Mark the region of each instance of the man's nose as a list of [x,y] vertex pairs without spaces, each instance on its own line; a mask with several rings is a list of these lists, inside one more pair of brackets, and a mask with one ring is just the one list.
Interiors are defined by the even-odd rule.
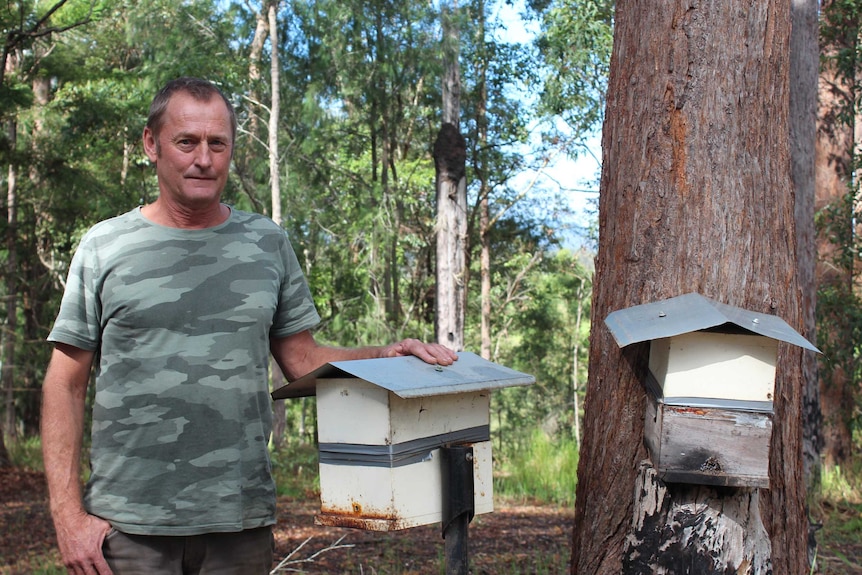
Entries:
[[201,142],[197,148],[197,152],[195,156],[195,163],[199,166],[204,167],[208,167],[212,165],[212,151],[209,146],[207,142]]

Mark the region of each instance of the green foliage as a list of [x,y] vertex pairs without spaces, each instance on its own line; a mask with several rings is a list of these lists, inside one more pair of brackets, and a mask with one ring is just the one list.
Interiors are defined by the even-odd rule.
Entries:
[[[840,413],[830,414],[830,424],[843,431],[858,432],[862,427],[862,398],[849,382],[859,381],[862,376],[862,295],[859,290],[862,254],[858,222],[859,206],[859,180],[855,175],[862,166],[862,155],[851,137],[847,147],[828,159],[829,169],[835,171],[835,176],[847,182],[847,189],[843,195],[820,209],[815,220],[819,237],[827,243],[820,247],[823,271],[817,293],[817,322],[818,346],[824,352],[820,372],[825,388],[831,395],[842,397]],[[859,48],[859,35],[862,18],[862,3],[858,0],[838,0],[824,4],[821,14],[821,60],[824,68],[834,75],[833,88],[821,106],[822,130],[825,134],[851,133],[858,120],[862,104],[859,80],[862,67],[862,52]]]
[[594,129],[603,117],[606,87],[613,39],[613,28],[614,2],[607,0],[551,0],[543,12],[543,32],[538,41],[538,47],[544,56],[547,70],[541,100],[541,108],[545,113],[562,119],[576,140]]
[[[406,336],[434,340],[435,228],[434,163],[430,153],[440,122],[440,15],[435,4],[383,0],[368,3],[295,1],[280,4],[278,45],[281,68],[279,138],[285,227],[304,266],[323,321],[316,334],[322,342],[344,345],[380,344]],[[39,385],[51,346],[41,344],[52,324],[71,254],[89,225],[155,199],[158,192],[153,173],[139,139],[152,95],[168,78],[187,73],[215,80],[235,102],[240,122],[235,162],[224,200],[241,208],[267,212],[269,204],[268,133],[269,77],[251,80],[248,67],[259,4],[243,2],[101,1],[73,0],[50,23],[82,25],[33,40],[0,85],[0,114],[14,119],[13,132],[0,137],[3,188],[9,164],[17,167],[17,230],[0,249],[0,258],[9,260],[13,244],[18,263],[14,272],[0,267],[0,295],[18,295],[16,343],[15,413],[28,435],[38,430]],[[495,306],[493,317],[494,359],[538,375],[536,390],[501,400],[498,439],[518,440],[517,427],[539,422],[571,436],[572,352],[587,331],[573,335],[575,311],[588,315],[588,276],[570,254],[550,254],[557,239],[559,205],[555,196],[527,197],[512,178],[536,159],[515,150],[528,143],[536,114],[530,97],[542,82],[540,55],[533,46],[496,41],[503,23],[493,17],[494,8],[475,1],[461,8],[462,129],[467,139],[470,206],[469,349],[478,349],[478,202],[488,197],[494,218],[492,266]],[[304,419],[289,407],[288,434],[296,434]],[[0,10],[4,24],[18,21],[11,4]],[[267,70],[273,47],[267,44],[261,54],[260,70]],[[24,24],[35,22],[37,4],[32,4]],[[47,91],[37,99],[37,85]]]
[[850,461],[849,468],[838,466],[825,466],[820,469],[819,496],[821,500],[836,504],[840,502],[862,503],[862,472],[861,461]]
[[499,472],[494,481],[496,495],[504,498],[534,502],[551,503],[563,506],[573,506],[577,481],[578,449],[576,442],[569,438],[552,439],[540,429],[533,429],[528,444],[522,447],[509,447],[496,455]]
[[[564,250],[557,250],[549,254],[543,252],[511,254],[501,269],[495,273],[491,296],[496,308],[494,331],[499,334],[494,347],[497,361],[536,377],[536,385],[502,390],[494,395],[493,406],[498,444],[520,444],[530,439],[522,433],[540,424],[555,436],[573,438],[575,430],[574,393],[582,395],[587,372],[587,343],[589,331],[589,303],[592,275],[581,260],[584,255]],[[574,374],[576,359],[578,368]]]
[[62,566],[58,566],[56,560],[52,558],[45,558],[42,564],[31,564],[29,573],[32,575],[65,575],[69,572]]
[[857,456],[845,466],[825,466],[821,468],[818,488],[814,494],[810,506],[810,513],[813,523],[821,527],[816,533],[817,551],[816,571],[811,572],[827,575],[848,573],[859,569],[858,561],[859,553],[862,548],[862,488],[862,463]]
[[41,450],[41,439],[37,436],[32,436],[13,441],[7,437],[5,443],[13,466],[19,468],[35,471],[43,471],[42,455]]
[[319,492],[318,459],[318,453],[316,445],[309,443],[295,443],[284,449],[271,452],[273,470],[278,495],[296,498],[307,498],[312,497]]
[[843,119],[848,123],[852,122],[854,106],[858,107],[860,96],[858,92],[859,77],[858,73],[862,56],[862,51],[859,46],[860,23],[862,23],[862,0],[833,0],[824,4],[821,14],[820,27],[821,45],[830,48],[823,53],[823,58],[831,61],[841,78],[857,88],[852,91],[856,94],[857,102],[850,102]]

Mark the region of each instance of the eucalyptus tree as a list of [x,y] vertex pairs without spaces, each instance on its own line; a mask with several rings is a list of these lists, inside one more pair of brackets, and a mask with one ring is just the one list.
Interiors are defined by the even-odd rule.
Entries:
[[781,316],[792,325],[799,325],[801,306],[795,256],[795,208],[790,179],[788,111],[790,12],[789,0],[754,3],[735,1],[722,6],[681,2],[645,4],[620,0],[616,5],[614,43],[603,137],[604,164],[599,211],[599,250],[596,262],[585,430],[578,471],[571,573],[801,573],[809,570],[801,441],[801,349],[780,350],[769,466],[770,489],[720,489],[662,481],[643,448],[645,394],[641,381],[647,372],[648,344],[636,344],[621,351],[603,321],[610,312],[695,291],[732,305]]
[[[387,339],[406,328],[427,339],[434,300],[429,295],[432,258],[428,250],[433,244],[433,165],[430,159],[433,119],[439,113],[437,17],[429,5],[417,2],[341,2],[326,0],[291,4],[297,22],[294,39],[299,42],[292,54],[285,54],[286,76],[296,81],[293,111],[285,129],[291,137],[288,210],[303,215],[293,225],[306,256],[315,293],[325,318],[324,334],[340,343]],[[367,329],[356,323],[361,316]]]
[[[819,61],[818,28],[819,0],[793,0],[791,4],[790,73],[791,80],[789,97],[791,168],[791,179],[794,187],[797,240],[796,248],[803,315],[800,330],[810,341],[816,341],[816,289],[815,282],[816,260],[815,201],[815,157],[817,92]],[[815,354],[804,354],[803,359],[803,375],[804,389],[802,398],[803,420],[803,458],[805,466],[806,483],[811,486],[814,475],[819,476],[822,422],[817,364]]]
[[577,411],[572,388],[583,374],[584,336],[576,319],[588,310],[589,272],[580,262],[567,266],[559,263],[572,255],[560,250],[565,207],[558,188],[537,186],[534,181],[519,176],[526,172],[539,173],[548,161],[548,149],[534,150],[531,128],[539,123],[540,115],[535,106],[545,70],[541,54],[527,37],[511,41],[499,16],[500,4],[478,0],[467,4],[467,23],[461,35],[463,79],[463,122],[468,151],[470,245],[468,253],[470,294],[466,340],[468,347],[478,347],[483,356],[535,374],[542,384],[495,395],[495,406],[507,443],[517,439],[512,430],[529,429],[540,424],[557,436],[574,434]]
[[536,41],[544,63],[544,79],[540,102],[541,113],[562,121],[563,130],[553,125],[549,135],[557,146],[562,144],[566,152],[572,155],[577,154],[586,136],[598,126],[603,117],[613,33],[614,0],[532,0],[528,3],[536,10],[541,20],[541,33]]

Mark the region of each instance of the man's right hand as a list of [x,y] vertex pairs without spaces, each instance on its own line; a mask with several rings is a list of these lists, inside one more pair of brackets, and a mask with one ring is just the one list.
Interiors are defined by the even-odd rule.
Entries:
[[63,562],[70,574],[78,575],[113,575],[111,570],[106,561],[102,549],[103,543],[112,526],[108,522],[96,516],[83,513],[61,519],[55,517],[55,526],[59,548]]

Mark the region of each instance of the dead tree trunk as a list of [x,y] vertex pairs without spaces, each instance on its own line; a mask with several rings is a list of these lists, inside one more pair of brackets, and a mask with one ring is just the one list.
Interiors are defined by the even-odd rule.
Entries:
[[653,475],[643,443],[647,346],[637,344],[620,351],[602,320],[613,311],[694,291],[734,306],[777,315],[799,329],[800,303],[796,272],[794,201],[790,186],[788,110],[790,1],[695,3],[682,0],[649,3],[621,0],[616,4],[615,33],[603,141],[604,158],[599,211],[599,244],[594,285],[589,373],[573,535],[572,574],[616,574],[804,573],[807,564],[801,443],[801,351],[780,346],[770,464],[771,490],[732,488],[713,489],[681,484],[665,484]]
[[433,146],[436,170],[437,202],[437,297],[436,301],[437,331],[437,342],[457,351],[463,350],[463,338],[466,294],[465,277],[465,249],[467,216],[466,209],[466,142],[454,124],[444,123]]
[[433,148],[436,174],[437,226],[436,320],[437,342],[457,351],[464,350],[464,327],[466,308],[466,251],[467,229],[466,178],[466,143],[459,129],[460,102],[459,39],[457,24],[452,21],[447,8],[443,8],[443,40],[444,62],[443,95],[443,122]]

